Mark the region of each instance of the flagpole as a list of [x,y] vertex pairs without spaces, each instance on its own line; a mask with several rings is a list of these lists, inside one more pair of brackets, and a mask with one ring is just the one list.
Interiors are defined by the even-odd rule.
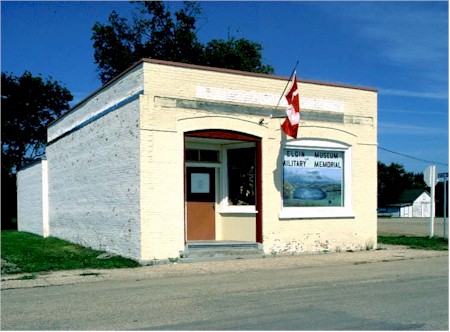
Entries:
[[[297,66],[299,62],[299,60],[297,60],[297,61],[292,72],[286,85],[280,97],[276,107],[275,110],[275,112],[278,108],[281,101],[288,86],[296,70]],[[278,118],[285,117],[285,115],[281,116],[277,116],[277,115],[270,114],[270,117],[273,118]]]

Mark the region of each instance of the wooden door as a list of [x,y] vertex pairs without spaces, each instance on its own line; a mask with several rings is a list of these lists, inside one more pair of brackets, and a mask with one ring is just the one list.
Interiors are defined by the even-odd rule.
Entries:
[[188,241],[197,240],[215,240],[215,203],[216,199],[215,194],[215,168],[201,167],[187,167],[186,172],[186,225],[187,239]]

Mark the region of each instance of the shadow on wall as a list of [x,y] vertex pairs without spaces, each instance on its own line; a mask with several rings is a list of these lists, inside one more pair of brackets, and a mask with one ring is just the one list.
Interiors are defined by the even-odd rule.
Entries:
[[281,138],[280,141],[279,151],[276,163],[277,167],[274,169],[273,174],[273,180],[276,190],[280,193],[280,197],[281,197],[283,190],[283,182],[282,178],[283,176],[282,172],[283,166],[282,162],[283,148],[285,146],[286,140],[286,136],[280,128],[279,130]]

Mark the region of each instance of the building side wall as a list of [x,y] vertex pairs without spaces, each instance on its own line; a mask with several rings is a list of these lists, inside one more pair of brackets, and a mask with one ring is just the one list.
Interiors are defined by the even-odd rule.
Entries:
[[[139,118],[140,100],[137,99],[93,121],[81,128],[47,146],[47,155],[49,162],[50,235],[89,247],[114,253],[140,260],[140,178],[139,147],[140,143]],[[98,110],[93,107],[92,116]],[[115,98],[113,93],[110,97]]]
[[18,215],[18,230],[35,234],[46,237],[48,234],[48,212],[47,189],[47,160],[41,160],[41,161],[18,172],[17,175]]

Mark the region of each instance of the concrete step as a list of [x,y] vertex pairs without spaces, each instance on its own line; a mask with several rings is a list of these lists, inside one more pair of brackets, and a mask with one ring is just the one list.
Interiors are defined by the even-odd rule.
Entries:
[[204,261],[218,259],[237,259],[260,258],[264,256],[263,251],[258,243],[250,242],[226,241],[204,241],[200,242],[191,242],[187,244],[183,256],[182,261]]
[[242,249],[259,249],[260,245],[256,242],[236,241],[198,241],[194,242],[189,242],[185,245],[187,250],[213,250]]

